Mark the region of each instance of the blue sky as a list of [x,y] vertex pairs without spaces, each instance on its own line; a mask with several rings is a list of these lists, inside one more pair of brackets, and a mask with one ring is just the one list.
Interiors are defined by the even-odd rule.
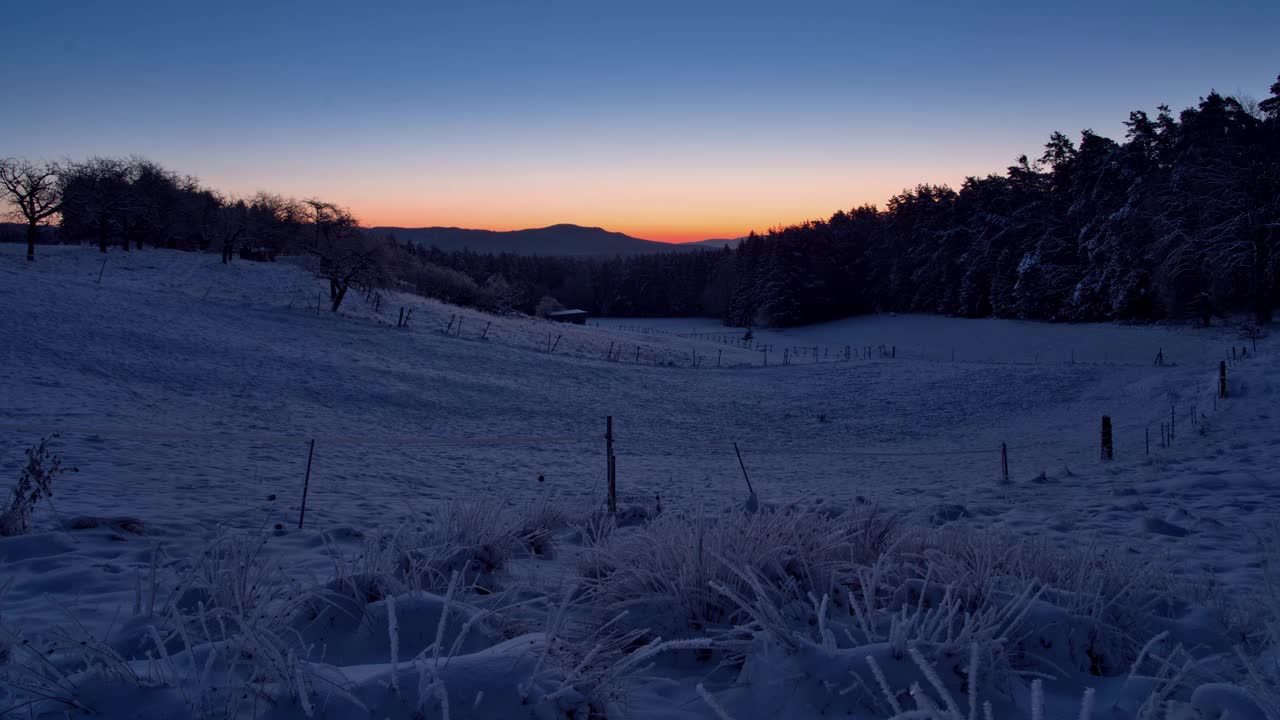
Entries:
[[0,87],[9,102],[0,116],[0,155],[47,157],[141,154],[237,195],[264,189],[301,196],[317,195],[350,206],[365,223],[509,228],[577,221],[664,240],[738,234],[883,199],[916,181],[958,183],[966,175],[1000,171],[1022,152],[1035,153],[1053,129],[1074,134],[1087,127],[1118,137],[1128,111],[1167,102],[1180,109],[1211,89],[1262,97],[1280,69],[1280,3],[937,3],[866,4],[849,2],[701,3],[533,2],[447,3],[31,3],[9,10]]

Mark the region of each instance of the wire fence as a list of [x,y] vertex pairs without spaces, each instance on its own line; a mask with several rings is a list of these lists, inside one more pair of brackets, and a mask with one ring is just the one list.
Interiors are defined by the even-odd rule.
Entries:
[[[992,350],[977,351],[954,347],[911,346],[888,342],[833,344],[829,342],[810,344],[793,341],[765,341],[748,330],[736,332],[682,332],[646,326],[621,324],[608,326],[615,330],[643,335],[662,336],[703,341],[760,353],[756,364],[763,366],[777,366],[891,359],[913,360],[969,364],[1014,366],[1057,365],[1102,365],[1118,367],[1176,366],[1175,359],[1166,355],[1164,348],[1156,343],[1144,350],[1114,353],[1106,348],[1085,350],[1069,347],[1043,350],[1005,351],[1005,359],[999,359]],[[1135,355],[1150,357],[1150,361],[1133,360]],[[691,365],[700,366],[696,357]],[[1008,359],[1011,354],[1020,359]]]
[[[1027,438],[1029,433],[1008,427],[1011,444],[996,429],[964,437],[869,438],[869,444],[791,438],[735,436],[720,428],[678,433],[630,432],[625,415],[592,431],[515,435],[437,435],[405,432],[327,433],[161,429],[99,423],[0,422],[0,432],[12,439],[7,452],[56,432],[73,445],[67,459],[87,471],[75,483],[94,489],[90,498],[125,505],[135,493],[152,498],[151,507],[163,508],[166,495],[197,516],[203,506],[245,506],[255,494],[299,498],[301,489],[310,486],[310,508],[320,507],[319,521],[340,522],[349,507],[363,508],[367,518],[385,517],[387,509],[419,501],[483,497],[528,498],[555,493],[587,503],[650,502],[658,497],[696,502],[739,495],[738,472],[756,471],[756,485],[775,498],[822,494],[837,500],[878,488],[921,488],[943,476],[959,482],[1017,481],[1052,463],[1141,462],[1169,451],[1203,429],[1233,398],[1232,369],[1258,354],[1233,347],[1206,380],[1170,399],[1167,414],[1157,408],[1119,407],[1113,417],[1080,417],[1074,428],[1050,437]],[[301,501],[276,515],[310,512]],[[76,503],[87,512],[92,509],[88,500]]]

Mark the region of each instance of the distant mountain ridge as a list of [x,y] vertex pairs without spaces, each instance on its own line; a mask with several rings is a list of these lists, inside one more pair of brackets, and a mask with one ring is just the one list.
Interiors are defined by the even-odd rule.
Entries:
[[727,241],[711,240],[685,244],[669,243],[643,239],[597,227],[587,227],[571,224],[558,224],[542,228],[502,231],[445,227],[408,228],[389,226],[371,227],[369,231],[380,235],[393,234],[400,242],[411,242],[424,247],[434,246],[446,251],[467,249],[479,253],[509,253],[526,255],[582,256],[597,255],[628,255],[696,249],[719,244]]

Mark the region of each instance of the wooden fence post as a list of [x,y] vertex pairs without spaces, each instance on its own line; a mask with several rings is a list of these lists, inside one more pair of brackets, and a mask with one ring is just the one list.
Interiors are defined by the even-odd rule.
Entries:
[[314,438],[310,440],[308,457],[304,480],[304,486],[300,508],[299,522],[298,527],[302,530],[305,516],[306,503],[309,487],[309,479],[311,470],[315,444]]
[[734,441],[733,445],[736,454],[739,461],[741,470],[748,488],[750,496],[755,496],[755,493],[748,476],[746,468],[736,441]]
[[1104,414],[1101,421],[1101,461],[1108,462],[1114,459],[1112,428],[1111,418]]
[[1009,470],[1008,461],[1007,444],[1002,441],[1001,448],[1001,457],[1003,482],[1007,484],[1009,481]]
[[608,486],[608,497],[607,501],[608,511],[611,515],[617,513],[616,480],[616,466],[613,451],[613,416],[607,416],[606,421],[607,478]]
[[1219,380],[1218,397],[1227,398],[1227,383],[1226,362],[1225,361],[1220,361],[1219,368]]

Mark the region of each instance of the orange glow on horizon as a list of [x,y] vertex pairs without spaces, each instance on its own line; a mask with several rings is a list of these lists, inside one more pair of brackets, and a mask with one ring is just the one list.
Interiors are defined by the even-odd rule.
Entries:
[[888,198],[924,180],[958,185],[965,175],[957,170],[963,159],[942,164],[927,158],[890,164],[850,163],[850,167],[826,167],[810,164],[777,167],[763,163],[730,168],[687,164],[658,167],[568,168],[497,172],[477,162],[454,169],[424,171],[415,166],[388,170],[367,181],[352,184],[349,178],[319,173],[303,181],[291,172],[269,179],[268,186],[289,188],[298,197],[322,197],[349,208],[362,225],[411,228],[450,227],[504,232],[566,224],[593,227],[657,242],[683,243],[714,239],[733,239],[803,222],[829,218],[833,213],[870,203],[883,207]]
[[418,214],[396,214],[386,215],[362,212],[353,207],[353,212],[363,225],[370,227],[401,227],[405,228],[448,227],[505,232],[539,228],[561,224],[569,224],[587,227],[598,227],[610,232],[621,233],[638,239],[677,244],[713,239],[734,239],[748,235],[751,231],[762,232],[773,226],[801,222],[804,218],[793,221],[758,224],[699,223],[677,224],[632,223],[582,219],[532,220],[525,222],[489,223],[458,218],[435,217],[425,218]]
[[721,207],[689,217],[680,217],[658,210],[637,218],[633,210],[617,213],[586,213],[569,209],[539,209],[529,212],[504,212],[500,209],[485,211],[475,207],[451,208],[405,207],[393,202],[379,201],[352,204],[350,208],[362,225],[411,228],[432,227],[452,227],[503,232],[546,227],[561,224],[595,227],[640,239],[677,244],[714,239],[737,239],[752,232],[763,233],[770,229],[829,217],[836,212],[869,202],[882,205],[884,198],[865,193],[851,193],[843,202],[831,197],[803,204],[779,202],[776,207],[756,207],[738,212]]

